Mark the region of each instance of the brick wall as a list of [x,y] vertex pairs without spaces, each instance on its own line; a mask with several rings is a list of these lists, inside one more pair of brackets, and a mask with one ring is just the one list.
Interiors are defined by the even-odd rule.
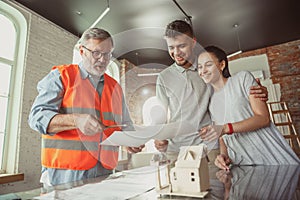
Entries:
[[28,28],[26,56],[23,68],[24,76],[24,80],[17,80],[19,81],[23,81],[23,92],[21,116],[20,134],[18,136],[18,149],[19,153],[17,163],[18,171],[25,174],[25,180],[8,184],[0,184],[0,194],[32,189],[40,187],[39,179],[41,172],[40,156],[41,148],[41,135],[29,128],[27,121],[31,106],[37,94],[37,90],[36,88],[38,81],[48,73],[53,65],[72,63],[73,48],[78,39],[79,38],[73,35],[47,20],[46,20],[35,13],[7,0],[8,4],[20,11],[24,16],[27,22]]
[[285,43],[264,48],[246,52],[231,58],[230,60],[251,56],[262,54],[266,54],[268,58],[268,62],[270,67],[271,78],[273,83],[279,83],[281,90],[281,101],[287,102],[297,133],[300,134],[300,71],[300,40],[297,40]]

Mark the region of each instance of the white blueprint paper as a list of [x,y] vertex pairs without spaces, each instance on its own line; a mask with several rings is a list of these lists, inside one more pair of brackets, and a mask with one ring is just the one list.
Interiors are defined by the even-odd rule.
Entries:
[[155,125],[145,126],[137,126],[135,127],[135,131],[116,131],[109,137],[104,141],[101,143],[102,145],[121,146],[126,146],[137,147],[143,144],[144,144],[151,139],[163,140],[168,139],[187,134],[194,134],[198,131],[196,127],[186,122],[174,122],[172,123]]

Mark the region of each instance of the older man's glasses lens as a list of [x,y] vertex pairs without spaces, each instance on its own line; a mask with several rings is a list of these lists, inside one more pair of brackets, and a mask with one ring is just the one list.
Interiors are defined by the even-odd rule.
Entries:
[[112,56],[112,52],[107,52],[93,51],[84,46],[81,46],[90,52],[92,54],[93,58],[97,59],[101,57],[105,58],[106,59],[110,59]]

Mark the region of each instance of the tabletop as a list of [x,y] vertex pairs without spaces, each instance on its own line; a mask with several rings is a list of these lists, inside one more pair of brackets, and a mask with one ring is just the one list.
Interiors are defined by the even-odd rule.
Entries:
[[[220,170],[213,165],[209,165],[209,176],[210,188],[208,193],[203,199],[232,199],[236,200],[249,199],[264,199],[293,200],[300,199],[300,183],[299,179],[300,171],[300,167],[291,165],[271,166],[235,166],[228,171]],[[105,176],[57,186],[49,190],[47,194],[30,197],[26,196],[26,199],[73,199],[96,199],[115,200],[119,199],[142,200],[152,200],[157,199],[164,200],[168,199],[189,200],[197,199],[199,198],[181,196],[167,195],[159,195],[156,190],[156,172],[154,165],[145,167],[119,172],[109,177]],[[18,197],[17,193],[14,198]],[[22,196],[19,196],[22,200]]]
[[[251,200],[258,199],[263,199],[293,200],[300,199],[300,183],[299,179],[300,173],[300,166],[294,165],[284,165],[280,166],[234,166],[229,172],[217,169],[214,167],[210,167],[210,190],[208,194],[204,199],[227,199],[240,200],[247,199]],[[194,199],[196,198],[180,197],[176,197],[164,196],[159,199]]]

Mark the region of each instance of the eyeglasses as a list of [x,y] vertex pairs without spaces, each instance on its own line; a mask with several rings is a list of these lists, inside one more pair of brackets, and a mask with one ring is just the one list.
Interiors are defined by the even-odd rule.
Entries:
[[94,59],[99,59],[97,58],[103,57],[105,59],[110,59],[112,56],[112,52],[107,52],[93,51],[84,46],[81,46],[84,48],[89,51],[92,55]]

